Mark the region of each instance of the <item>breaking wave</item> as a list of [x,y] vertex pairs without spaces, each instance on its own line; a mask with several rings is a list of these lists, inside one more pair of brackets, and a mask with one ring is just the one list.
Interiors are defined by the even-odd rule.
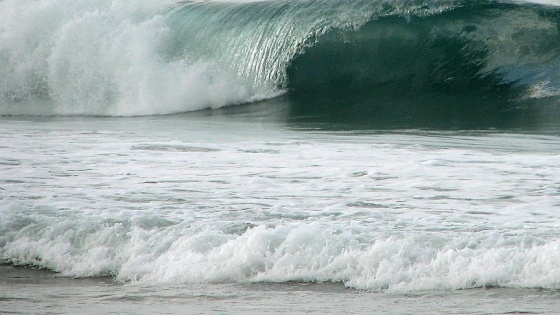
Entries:
[[176,113],[253,102],[285,94],[295,116],[351,117],[349,119],[398,119],[412,114],[449,119],[471,115],[475,118],[508,116],[521,110],[526,117],[534,110],[557,113],[560,90],[560,8],[552,4],[484,1],[326,0],[238,2],[204,2],[144,1],[132,3],[124,0],[83,1],[53,0],[41,2],[4,0],[0,4],[0,112],[4,115],[147,115]]

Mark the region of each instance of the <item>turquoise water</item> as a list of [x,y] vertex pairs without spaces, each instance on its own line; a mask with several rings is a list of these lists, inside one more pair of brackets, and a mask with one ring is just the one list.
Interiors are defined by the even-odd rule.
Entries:
[[0,1],[0,280],[0,309],[17,313],[186,313],[345,313],[542,313],[555,313],[560,279],[559,219],[560,193],[560,144],[558,100],[558,8],[555,2],[370,1],[156,2],[131,4],[120,0],[47,1]]

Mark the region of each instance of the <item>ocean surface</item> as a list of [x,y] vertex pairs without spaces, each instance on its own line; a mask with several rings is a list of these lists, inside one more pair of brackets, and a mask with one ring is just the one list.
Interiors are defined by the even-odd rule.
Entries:
[[243,313],[486,314],[560,314],[560,1],[286,0],[252,1],[0,0],[0,313],[31,314],[239,314]]

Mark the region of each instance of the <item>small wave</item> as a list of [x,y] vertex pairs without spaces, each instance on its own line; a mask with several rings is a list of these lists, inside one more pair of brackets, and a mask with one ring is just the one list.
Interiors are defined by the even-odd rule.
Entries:
[[429,290],[461,289],[483,287],[559,288],[559,241],[527,236],[499,235],[491,231],[455,234],[421,232],[399,235],[363,234],[341,229],[335,225],[327,226],[317,223],[302,222],[287,223],[277,226],[247,225],[229,232],[206,226],[202,228],[183,222],[149,216],[95,220],[69,216],[55,219],[46,215],[30,220],[29,216],[4,211],[6,215],[1,222],[0,260],[17,264],[27,264],[56,271],[65,276],[80,277],[112,276],[120,281],[154,285],[187,283],[238,282],[340,282],[351,288],[379,291],[406,292]]

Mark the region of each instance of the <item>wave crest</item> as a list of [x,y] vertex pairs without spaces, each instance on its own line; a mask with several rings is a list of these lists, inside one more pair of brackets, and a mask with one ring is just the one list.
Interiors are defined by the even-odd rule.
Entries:
[[[333,106],[336,114],[349,103],[351,115],[359,115],[364,109],[379,117],[379,105],[397,108],[406,102],[403,110],[431,108],[429,116],[450,102],[461,114],[475,103],[487,104],[474,110],[489,116],[520,107],[532,107],[531,101],[547,99],[546,104],[556,104],[560,88],[559,9],[555,6],[516,3],[405,0],[387,1],[366,0],[343,2],[331,0],[240,2],[191,2],[152,4],[140,3],[135,7],[125,7],[123,0],[83,1],[79,3],[57,0],[38,6],[32,1],[2,1],[0,49],[0,110],[2,114],[139,115],[164,114],[219,107],[274,97],[287,91],[295,110],[309,116],[327,114]],[[334,101],[322,106],[313,99],[325,102],[325,95]],[[421,100],[419,105],[413,105],[410,99]],[[61,6],[69,8],[63,12],[54,9]]]

